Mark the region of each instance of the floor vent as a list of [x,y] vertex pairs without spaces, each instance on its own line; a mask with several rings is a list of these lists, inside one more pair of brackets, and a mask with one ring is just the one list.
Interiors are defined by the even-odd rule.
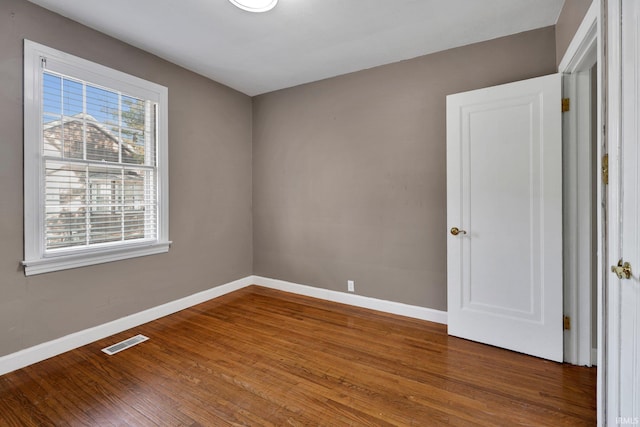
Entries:
[[101,350],[108,355],[112,355],[145,341],[149,339],[149,338],[143,335],[138,335],[120,342],[103,349]]

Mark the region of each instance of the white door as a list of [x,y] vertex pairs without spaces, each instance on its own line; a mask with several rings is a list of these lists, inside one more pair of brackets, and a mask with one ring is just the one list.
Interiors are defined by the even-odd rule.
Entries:
[[447,96],[447,182],[448,334],[561,362],[563,357],[562,298],[562,152],[561,129],[561,76],[558,74]]
[[640,131],[640,41],[638,36],[640,29],[640,3],[636,0],[609,1],[610,33],[608,106],[609,113],[607,131],[609,143],[609,205],[608,240],[609,262],[615,267],[620,260],[631,265],[629,278],[622,271],[622,279],[613,272],[608,272],[607,303],[608,313],[606,333],[606,373],[607,421],[609,425],[640,425],[640,210],[640,149],[639,145]]

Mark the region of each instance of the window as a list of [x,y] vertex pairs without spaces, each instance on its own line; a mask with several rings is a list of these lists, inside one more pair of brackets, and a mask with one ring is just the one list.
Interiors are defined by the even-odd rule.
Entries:
[[168,251],[168,203],[167,88],[53,49],[25,40],[24,67],[24,123],[25,261],[25,274],[29,275],[159,253]]

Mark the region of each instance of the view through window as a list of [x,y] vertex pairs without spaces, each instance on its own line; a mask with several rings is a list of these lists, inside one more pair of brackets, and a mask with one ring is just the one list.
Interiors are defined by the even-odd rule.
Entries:
[[45,245],[47,250],[135,239],[156,239],[155,130],[155,105],[150,102],[62,75],[46,71],[43,75],[43,150],[45,162]]

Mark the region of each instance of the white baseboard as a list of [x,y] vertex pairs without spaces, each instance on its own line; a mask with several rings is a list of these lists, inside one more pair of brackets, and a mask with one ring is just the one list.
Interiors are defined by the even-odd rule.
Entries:
[[330,290],[274,279],[267,278],[259,276],[252,276],[254,284],[270,288],[326,300],[360,307],[384,312],[438,323],[443,324],[447,324],[447,313],[443,311],[416,306],[358,295],[351,293],[347,293]]
[[155,307],[100,325],[0,357],[0,376],[5,374],[126,330],[174,313],[190,307],[254,284],[265,287],[336,302],[443,324],[447,324],[447,312],[372,298],[359,295],[339,292],[258,276],[249,276],[244,278]]
[[4,356],[0,358],[0,375],[22,368],[87,344],[179,311],[248,286],[252,284],[251,276],[244,278],[155,307],[94,327],[87,329]]

